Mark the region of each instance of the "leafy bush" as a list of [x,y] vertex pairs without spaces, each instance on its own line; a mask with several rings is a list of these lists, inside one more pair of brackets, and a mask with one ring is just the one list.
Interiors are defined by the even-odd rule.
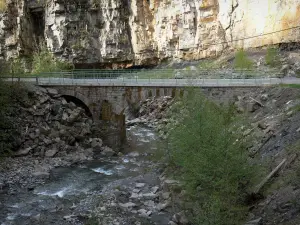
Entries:
[[180,168],[178,173],[184,184],[191,202],[193,202],[191,210],[193,212],[191,216],[193,224],[210,225],[229,225],[241,224],[245,217],[247,210],[245,204],[245,200],[248,196],[249,187],[252,187],[258,174],[255,166],[249,163],[245,146],[247,142],[241,135],[241,133],[238,129],[242,125],[240,121],[234,114],[235,109],[232,107],[219,106],[204,98],[201,94],[194,91],[189,91],[189,95],[181,101],[185,109],[185,116],[173,130],[169,131],[170,148],[168,152],[170,163],[174,168]]
[[266,56],[265,57],[265,61],[267,65],[274,67],[278,66],[279,60],[278,49],[274,47],[268,47]]
[[240,49],[240,51],[239,49],[235,55],[234,64],[234,68],[239,69],[249,69],[253,68],[253,61],[247,57],[246,52],[242,49]]
[[32,73],[36,74],[46,72],[54,72],[59,71],[72,69],[73,68],[73,64],[66,62],[60,60],[54,57],[52,53],[48,50],[46,46],[41,46],[39,51],[38,51],[33,55],[32,72]]
[[217,69],[221,67],[221,65],[216,63],[214,62],[216,61],[205,59],[207,60],[203,60],[199,63],[198,67],[201,69]]
[[5,12],[7,8],[6,1],[7,0],[0,0],[0,13],[1,13]]
[[3,82],[0,78],[0,158],[9,155],[11,152],[16,147],[17,141],[16,141],[20,135],[18,128],[18,124],[13,120],[18,116],[17,108],[15,105],[16,101],[20,100],[24,95],[22,91],[19,86],[7,84]]

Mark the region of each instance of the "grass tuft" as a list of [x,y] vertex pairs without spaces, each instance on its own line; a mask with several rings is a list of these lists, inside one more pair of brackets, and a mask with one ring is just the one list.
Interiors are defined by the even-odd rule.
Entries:
[[239,69],[251,69],[253,68],[253,64],[254,64],[252,60],[248,58],[247,54],[246,53],[243,49],[239,49],[236,53],[235,55],[234,64],[234,68]]
[[279,53],[278,48],[272,47],[268,47],[266,57],[265,55],[265,60],[266,64],[273,67],[277,67],[278,66],[280,61],[279,60]]

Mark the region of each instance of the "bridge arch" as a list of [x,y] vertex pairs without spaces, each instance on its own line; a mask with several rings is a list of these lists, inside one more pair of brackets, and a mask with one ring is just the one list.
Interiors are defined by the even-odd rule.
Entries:
[[85,112],[88,116],[93,118],[93,115],[90,109],[83,101],[78,98],[74,96],[68,95],[63,95],[61,96],[65,98],[67,102],[72,102],[77,106],[82,107],[85,111]]
[[70,101],[83,108],[88,116],[92,117],[94,121],[96,118],[96,116],[93,108],[91,103],[88,98],[79,92],[75,90],[66,90],[60,89],[59,92],[63,98],[64,97],[69,103]]

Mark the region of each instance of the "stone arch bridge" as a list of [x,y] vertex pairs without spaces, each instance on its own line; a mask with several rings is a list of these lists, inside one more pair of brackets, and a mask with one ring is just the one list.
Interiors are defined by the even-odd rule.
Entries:
[[94,121],[102,120],[116,122],[121,123],[125,123],[125,119],[124,112],[127,107],[133,107],[139,102],[145,100],[150,97],[167,96],[178,96],[183,95],[184,91],[184,87],[152,87],[154,86],[146,87],[139,87],[117,86],[64,86],[46,85],[42,86],[52,88],[57,90],[59,94],[65,97],[70,100],[74,100],[81,103],[88,111],[92,117]]

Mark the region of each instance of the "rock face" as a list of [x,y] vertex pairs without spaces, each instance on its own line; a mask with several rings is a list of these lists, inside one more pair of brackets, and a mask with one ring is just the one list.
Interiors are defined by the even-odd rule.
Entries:
[[[17,56],[29,56],[41,41],[45,41],[50,50],[57,56],[65,60],[73,61],[78,68],[106,68],[121,68],[136,65],[154,65],[166,59],[173,59],[194,60],[221,54],[225,50],[230,50],[242,47],[246,48],[262,46],[270,44],[296,42],[300,41],[300,29],[284,30],[297,26],[300,15],[300,2],[296,0],[199,0],[161,0],[73,0],[69,1],[57,0],[39,1],[35,0],[27,1],[7,0],[7,9],[0,13],[0,58],[7,59]],[[259,37],[244,39],[244,38],[265,34]]]

